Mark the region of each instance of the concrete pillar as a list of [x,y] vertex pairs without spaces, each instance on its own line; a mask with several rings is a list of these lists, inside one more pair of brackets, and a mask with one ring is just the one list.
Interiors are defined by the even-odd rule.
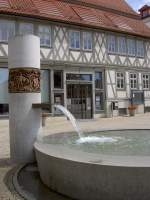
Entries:
[[32,106],[33,103],[41,103],[40,84],[40,41],[38,37],[31,35],[25,35],[23,36],[17,36],[9,40],[8,49],[8,54],[9,76],[9,123],[10,131],[9,129],[10,135],[10,153],[12,161],[16,163],[23,163],[36,161],[35,160],[33,149],[33,145],[40,130],[41,124],[41,109],[33,109]]

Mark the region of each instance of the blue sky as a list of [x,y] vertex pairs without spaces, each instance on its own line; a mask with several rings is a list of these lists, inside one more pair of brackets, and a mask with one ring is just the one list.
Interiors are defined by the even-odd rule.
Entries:
[[150,0],[126,0],[129,4],[130,5],[136,10],[136,11],[144,5],[149,3],[150,5]]

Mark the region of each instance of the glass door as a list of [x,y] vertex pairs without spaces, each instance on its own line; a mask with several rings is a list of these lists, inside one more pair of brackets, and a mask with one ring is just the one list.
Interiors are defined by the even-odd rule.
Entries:
[[81,119],[91,119],[93,115],[92,104],[92,84],[67,84],[67,107],[76,118]]

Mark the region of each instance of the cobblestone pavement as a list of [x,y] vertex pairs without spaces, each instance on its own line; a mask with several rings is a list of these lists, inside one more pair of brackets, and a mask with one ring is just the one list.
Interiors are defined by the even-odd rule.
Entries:
[[[10,155],[9,148],[9,121],[7,120],[0,120],[0,200],[21,200],[21,198],[17,196],[15,192],[13,187],[9,183],[10,179],[9,181],[8,177],[11,177],[11,170],[12,170],[14,166],[10,163],[10,158],[9,160]],[[100,130],[113,129],[150,129],[150,112],[145,114],[138,115],[134,117],[127,117],[105,118],[101,118],[93,120],[89,120],[81,121],[79,123],[83,132],[90,131]],[[46,126],[41,130],[43,135],[46,135],[54,133],[64,132],[68,132],[73,131],[73,127],[67,119],[63,117],[55,117],[51,118],[47,118],[46,122]]]

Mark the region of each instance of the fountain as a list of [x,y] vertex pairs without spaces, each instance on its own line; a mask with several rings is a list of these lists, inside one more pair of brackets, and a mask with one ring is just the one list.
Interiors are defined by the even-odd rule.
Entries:
[[[60,194],[66,195],[72,199],[85,200],[143,200],[150,200],[150,137],[149,130],[126,130],[104,131],[83,134],[72,114],[62,106],[56,104],[54,108],[61,110],[70,120],[74,128],[79,133],[79,137],[76,133],[63,133],[45,136],[40,140],[35,140],[39,134],[41,125],[41,108],[40,81],[40,41],[38,37],[32,35],[18,36],[9,41],[9,72],[10,114],[9,118],[10,122],[10,142],[11,158],[14,163],[28,163],[37,161],[39,173],[43,183],[53,190]],[[15,182],[23,179],[18,177],[24,177],[19,169]],[[35,110],[34,104],[38,105]],[[31,166],[30,172],[34,169]],[[31,191],[33,186],[31,185]]]
[[109,142],[109,143],[113,142],[117,142],[118,140],[118,138],[106,137],[107,136],[103,137],[105,136],[97,137],[91,136],[85,137],[77,121],[73,115],[72,115],[70,111],[65,108],[64,106],[60,105],[54,105],[54,109],[55,108],[61,111],[70,121],[72,125],[77,133],[79,137],[79,140],[78,138],[77,143],[102,143]]
[[150,142],[149,144],[150,139],[149,130],[125,130],[103,131],[83,134],[75,118],[67,109],[60,105],[55,105],[54,107],[62,111],[67,118],[69,118],[76,132],[74,133],[61,133],[43,137],[42,142],[37,140],[34,146],[35,148],[36,156],[41,179],[43,183],[56,192],[78,200],[115,200],[127,200],[125,199],[134,200],[149,200],[150,196],[149,192],[150,188],[149,180],[150,176]]
[[74,127],[75,130],[78,134],[80,138],[83,137],[83,134],[78,123],[77,122],[75,118],[69,111],[70,110],[67,110],[64,106],[60,105],[54,105],[54,109],[55,108],[59,110],[68,118],[69,118],[70,122],[71,122],[73,127]]

